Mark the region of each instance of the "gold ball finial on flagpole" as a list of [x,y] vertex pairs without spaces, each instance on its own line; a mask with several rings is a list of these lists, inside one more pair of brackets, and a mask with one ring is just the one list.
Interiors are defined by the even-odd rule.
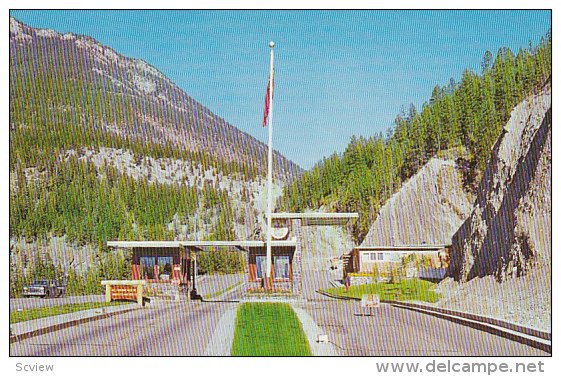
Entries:
[[270,41],[269,43],[269,47],[272,48],[274,48],[275,44],[273,41]]

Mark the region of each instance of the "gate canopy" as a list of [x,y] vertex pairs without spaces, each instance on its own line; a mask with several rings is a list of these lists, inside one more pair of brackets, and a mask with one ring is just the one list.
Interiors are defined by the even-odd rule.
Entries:
[[[231,250],[247,250],[251,248],[258,248],[266,246],[266,242],[262,241],[244,240],[246,241],[108,241],[107,244],[109,247],[122,248],[181,248],[179,247],[204,249],[209,248],[228,248]],[[272,241],[272,247],[296,247],[296,239],[294,239]]]
[[345,225],[351,220],[355,220],[359,217],[358,213],[292,213],[287,212],[283,213],[272,213],[272,219],[275,220],[288,219],[286,220],[298,219],[302,219],[302,225],[307,226],[330,225],[338,226],[336,225]]

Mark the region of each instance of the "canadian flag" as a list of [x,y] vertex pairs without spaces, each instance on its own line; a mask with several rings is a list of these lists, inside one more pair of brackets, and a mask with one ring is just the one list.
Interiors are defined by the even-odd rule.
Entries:
[[264,112],[263,121],[263,126],[264,128],[267,124],[267,120],[269,115],[271,105],[271,101],[272,97],[274,94],[274,70],[272,76],[268,82],[266,93]]

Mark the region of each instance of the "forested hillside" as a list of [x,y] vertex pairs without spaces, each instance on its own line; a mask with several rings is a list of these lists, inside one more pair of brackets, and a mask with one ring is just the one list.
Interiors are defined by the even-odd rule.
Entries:
[[[11,18],[10,37],[10,163],[11,180],[10,235],[31,239],[44,235],[66,235],[72,240],[102,244],[107,239],[165,239],[178,237],[179,230],[167,229],[174,217],[179,218],[179,226],[189,224],[182,220],[197,212],[216,211],[219,217],[210,233],[224,239],[235,237],[231,222],[234,217],[229,198],[231,191],[220,184],[224,176],[230,177],[231,185],[236,181],[249,182],[260,180],[266,173],[266,146],[231,125],[194,100],[154,68],[141,61],[126,58],[88,37],[33,29]],[[102,163],[94,163],[90,155],[116,151],[131,154],[133,166],[140,172],[135,175],[126,174],[116,159],[101,154]],[[288,179],[301,169],[276,153],[275,174],[280,181]],[[154,166],[146,163],[147,158],[162,162],[169,179],[154,179],[151,175]],[[183,179],[173,177],[178,171],[172,166],[182,163]],[[247,189],[239,195],[250,195]]]
[[285,188],[281,202],[282,209],[295,211],[324,206],[330,210],[359,212],[360,218],[352,230],[355,241],[361,242],[385,201],[401,187],[402,183],[413,175],[432,157],[441,153],[454,156],[462,172],[463,183],[468,190],[475,190],[492,149],[513,108],[528,94],[540,90],[551,74],[551,32],[536,46],[531,45],[515,53],[507,48],[500,48],[495,57],[488,50],[483,57],[480,74],[466,69],[459,83],[451,79],[448,84],[435,87],[430,98],[419,111],[413,104],[408,111],[402,111],[395,119],[394,128],[389,130],[387,135],[378,134],[369,138],[353,137],[345,152],[326,158]]
[[[78,293],[88,279],[93,286],[102,269],[114,271],[107,278],[127,277],[123,264],[124,255],[116,254],[108,258],[105,245],[107,240],[246,239],[263,223],[263,192],[265,185],[267,146],[227,122],[193,99],[156,69],[145,62],[125,57],[89,37],[33,28],[10,18],[10,249],[14,278],[52,277],[56,266],[72,275],[88,272],[79,282],[72,280]],[[301,172],[301,167],[274,152],[275,192],[280,193],[280,186]],[[109,263],[119,267],[104,267]]]

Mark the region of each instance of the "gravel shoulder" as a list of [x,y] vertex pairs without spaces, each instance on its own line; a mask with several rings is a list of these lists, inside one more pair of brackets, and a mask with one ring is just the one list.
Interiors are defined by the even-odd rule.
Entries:
[[521,277],[508,279],[499,284],[492,276],[474,279],[465,283],[458,283],[449,278],[441,282],[437,288],[442,297],[437,306],[501,319],[551,333],[552,318],[551,313],[551,272],[549,268],[543,267],[531,271],[528,275]]

